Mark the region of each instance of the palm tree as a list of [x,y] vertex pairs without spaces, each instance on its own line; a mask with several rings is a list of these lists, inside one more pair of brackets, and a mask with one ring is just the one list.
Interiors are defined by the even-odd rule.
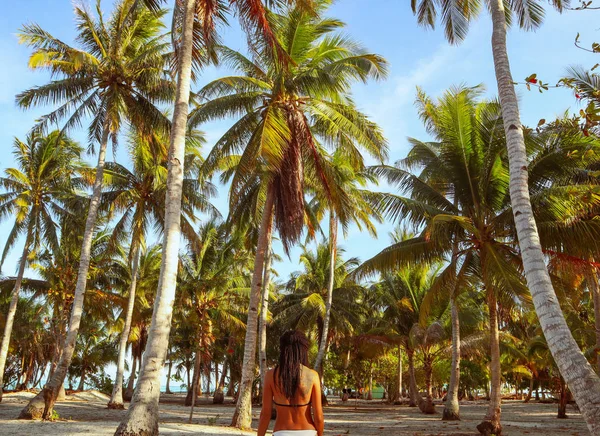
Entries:
[[[517,233],[523,259],[523,267],[535,308],[551,351],[564,378],[569,385],[592,433],[600,432],[600,380],[579,348],[565,321],[548,273],[532,208],[528,182],[527,155],[524,128],[521,124],[518,104],[507,51],[507,27],[515,17],[524,29],[533,29],[541,24],[543,17],[543,8],[539,1],[509,0],[486,0],[492,19],[492,50],[508,151],[510,182],[510,193]],[[437,6],[442,8],[442,20],[446,30],[446,37],[452,42],[458,42],[465,38],[469,23],[474,18],[481,7],[481,1],[466,2],[459,0],[440,2],[433,0],[410,0],[421,24],[431,26],[435,24]],[[569,4],[569,0],[550,0],[551,4],[560,11]],[[495,424],[483,426],[480,431],[486,433],[493,432]]]
[[[70,46],[49,34],[36,24],[25,25],[20,34],[21,42],[33,48],[29,66],[51,72],[53,79],[50,83],[27,90],[17,96],[17,103],[25,109],[41,104],[59,104],[58,108],[42,118],[37,129],[66,119],[63,130],[78,126],[86,116],[91,116],[89,136],[91,142],[99,141],[98,161],[81,250],[77,284],[68,335],[58,368],[45,388],[44,418],[50,418],[57,393],[65,378],[73,354],[82,313],[90,258],[90,252],[100,200],[107,147],[110,138],[116,143],[118,134],[125,119],[137,127],[148,126],[167,129],[168,122],[154,104],[170,101],[173,89],[172,82],[164,76],[163,70],[167,60],[164,54],[166,47],[165,40],[159,34],[162,28],[161,17],[139,7],[133,15],[134,19],[126,21],[133,0],[123,0],[116,7],[110,19],[106,21],[98,1],[96,5],[97,18],[82,7],[75,7],[78,33],[77,40],[80,48]],[[29,409],[34,406],[32,399]]]
[[[274,318],[286,329],[298,329],[316,334],[317,343],[321,343],[324,332],[329,283],[330,259],[331,252],[328,244],[319,244],[315,251],[304,246],[299,261],[304,270],[292,274],[286,286],[287,293],[281,296],[274,308]],[[365,311],[360,307],[359,296],[362,287],[350,278],[349,276],[358,264],[358,259],[354,258],[343,260],[344,250],[338,249],[335,261],[333,302],[331,306],[331,328],[329,332],[330,336],[345,334],[349,335],[359,323],[360,315]]]
[[[116,379],[108,408],[123,409],[123,399],[122,390],[126,348],[134,309],[140,250],[145,241],[148,228],[153,225],[161,230],[166,189],[167,157],[164,137],[159,131],[149,137],[143,136],[138,132],[133,132],[130,138],[130,149],[133,160],[133,172],[118,163],[106,163],[107,189],[103,195],[103,201],[112,214],[117,213],[121,215],[114,227],[113,239],[116,246],[127,235],[131,234],[129,258],[132,264],[128,303],[120,343]],[[183,192],[185,199],[182,205],[182,225],[184,237],[197,244],[197,238],[193,229],[196,211],[219,214],[209,203],[207,197],[215,190],[210,183],[200,184],[197,177],[198,166],[201,162],[200,147],[204,136],[199,132],[190,132],[187,138],[187,149],[184,168]]]
[[[31,297],[21,297],[18,304],[19,308],[14,319],[12,337],[4,373],[5,386],[13,385],[15,390],[24,390],[30,388],[34,388],[43,376],[43,372],[47,364],[49,356],[47,344],[51,343],[52,339],[46,328],[47,308],[43,302],[32,301]],[[15,278],[8,278],[0,281],[0,302],[2,313],[6,313],[10,303],[10,294],[14,286]],[[27,291],[30,280],[24,277],[22,291]],[[0,325],[6,320],[0,316]]]
[[[140,255],[136,288],[136,299],[132,315],[130,332],[128,338],[129,343],[133,360],[130,370],[130,374],[126,389],[122,397],[127,401],[130,401],[133,395],[134,383],[136,376],[136,368],[141,367],[142,359],[142,355],[146,347],[148,335],[148,330],[151,322],[152,310],[153,305],[160,272],[162,247],[158,245],[147,248],[142,244]],[[131,263],[126,255],[124,261],[125,270],[129,271],[127,278],[128,282],[131,283]]]
[[271,239],[268,244],[266,251],[266,256],[260,302],[260,314],[258,330],[258,347],[260,379],[260,393],[262,399],[262,390],[265,384],[265,379],[268,368],[267,367],[267,327],[269,315],[269,302],[272,296],[271,277],[273,273],[271,266],[274,256]]
[[[320,140],[343,144],[348,154],[359,155],[358,146],[381,160],[383,138],[379,130],[366,116],[358,111],[346,94],[354,81],[380,77],[385,74],[385,63],[381,57],[367,53],[350,40],[331,33],[343,26],[338,20],[322,19],[300,6],[287,10],[285,15],[273,14],[274,31],[286,56],[277,55],[272,49],[257,49],[255,62],[228,48],[220,48],[222,59],[244,75],[227,77],[212,82],[199,91],[199,98],[205,100],[189,118],[194,125],[214,119],[241,115],[238,121],[217,143],[207,158],[208,167],[217,167],[224,158],[243,150],[233,178],[230,194],[231,210],[252,187],[259,189],[259,204],[263,204],[259,230],[249,305],[242,380],[233,426],[248,428],[251,420],[251,386],[254,375],[258,317],[265,256],[274,223],[286,251],[299,240],[305,221],[304,179],[323,184],[323,190],[332,193],[326,187],[331,184],[323,161]],[[322,13],[331,2],[323,0],[315,2],[318,13]],[[255,179],[259,172],[266,177]]]
[[[316,218],[320,221],[325,213],[329,211],[329,232],[330,262],[325,315],[323,322],[323,332],[314,366],[322,375],[322,364],[328,345],[328,335],[334,285],[334,276],[336,265],[335,261],[336,257],[338,227],[341,223],[345,237],[350,224],[354,222],[360,230],[364,226],[374,238],[377,234],[371,218],[381,222],[381,218],[368,201],[369,192],[366,188],[368,183],[376,183],[376,179],[364,171],[364,165],[362,161],[362,156],[358,155],[359,163],[352,163],[348,157],[339,152],[333,154],[330,164],[334,182],[329,188],[337,192],[332,196],[338,200],[334,202],[329,202],[326,193],[321,192],[321,196],[316,195],[310,206]],[[386,154],[385,144],[379,144],[384,148],[380,151],[382,156]]]
[[[431,378],[433,363],[441,349],[438,344],[444,339],[445,334],[440,323],[440,318],[445,309],[444,305],[434,292],[434,286],[438,286],[440,278],[437,274],[439,267],[426,263],[411,265],[403,265],[393,270],[384,271],[380,280],[372,286],[373,304],[382,311],[381,319],[376,321],[369,334],[384,336],[399,348],[398,369],[399,378],[398,385],[398,397],[401,397],[401,383],[402,366],[401,347],[405,347],[409,365],[409,386],[410,406],[418,406],[423,413],[430,414],[435,413],[431,389]],[[414,363],[415,355],[419,350],[423,356],[427,397],[425,401],[419,393],[416,381]],[[396,244],[414,237],[405,230],[397,229],[391,236]],[[357,271],[361,275],[362,264]]]
[[196,350],[192,388],[189,394],[191,408],[190,415],[191,422],[198,387],[201,361],[208,364],[211,360],[211,349],[216,339],[214,330],[225,332],[224,326],[231,331],[242,331],[246,328],[241,315],[241,303],[245,303],[244,293],[247,289],[248,269],[247,254],[243,247],[243,239],[240,233],[229,235],[229,230],[226,225],[209,222],[199,230],[200,247],[199,251],[183,257],[181,262],[182,268],[179,287],[185,313],[184,317],[196,326],[195,337],[195,346]]
[[[363,272],[388,270],[399,263],[424,261],[455,253],[443,275],[452,276],[453,271],[459,271],[456,277],[465,275],[479,279],[485,293],[489,311],[492,381],[492,395],[485,421],[498,431],[500,427],[500,362],[498,320],[498,304],[509,307],[518,299],[527,300],[526,289],[522,282],[520,254],[515,247],[516,236],[509,199],[507,159],[499,105],[493,102],[476,103],[477,88],[459,88],[448,92],[436,103],[420,92],[418,98],[420,115],[437,142],[423,142],[411,138],[412,149],[399,166],[409,169],[423,168],[418,176],[406,170],[392,167],[379,167],[375,171],[409,192],[409,197],[382,194],[380,205],[391,217],[406,216],[414,225],[425,227],[417,237],[392,245],[360,266]],[[573,160],[572,151],[584,145],[576,138],[556,144],[546,140],[548,136],[528,131],[529,168],[534,209],[539,222],[542,241],[546,248],[559,251],[577,241],[581,244],[588,232],[598,232],[593,226],[587,227],[585,223],[590,206],[584,199],[583,193],[588,187],[558,186],[549,190],[549,180],[562,177],[587,162]],[[593,150],[593,144],[587,144],[586,149]],[[569,212],[564,208],[568,202]],[[571,198],[565,191],[573,193]]]
[[75,375],[79,377],[79,384],[76,390],[81,391],[85,390],[87,377],[97,380],[104,375],[104,368],[116,358],[115,336],[107,332],[109,323],[105,323],[88,314],[82,326],[72,364],[69,369],[69,376]]
[[[216,3],[208,0],[175,0],[172,32],[176,57],[176,91],[169,148],[169,165],[164,219],[165,227],[161,273],[146,357],[134,398],[126,416],[115,433],[131,435],[148,433],[155,435],[158,431],[158,407],[159,391],[153,387],[158,384],[166,355],[172,315],[172,303],[175,296],[178,262],[183,171],[181,166],[184,159],[184,146],[187,126],[192,75],[195,59],[197,68],[206,63],[208,59],[214,58],[214,44],[218,39],[215,31],[217,23],[223,20],[225,5],[230,4],[238,13],[243,28],[248,32],[264,37],[270,47],[277,46],[267,17],[267,13],[261,1],[251,0],[220,2]],[[141,0],[143,4],[156,11],[164,0]]]
[[38,255],[42,244],[45,243],[54,248],[58,247],[57,216],[65,213],[64,202],[72,189],[71,180],[74,170],[79,164],[80,147],[68,138],[55,131],[46,136],[36,133],[29,134],[25,142],[15,139],[13,153],[20,168],[9,168],[5,170],[5,176],[0,178],[0,183],[5,191],[0,196],[0,217],[15,216],[15,223],[10,232],[2,254],[1,265],[20,236],[25,233],[24,247],[19,263],[18,273],[12,290],[10,304],[6,317],[0,350],[0,402],[2,398],[4,373],[15,315],[25,269],[34,256]]
[[[76,196],[69,196],[66,202],[65,212],[59,216],[60,235],[58,245],[54,244],[53,249],[46,249],[37,254],[35,262],[31,266],[37,272],[39,279],[28,279],[23,281],[23,289],[31,294],[31,299],[43,302],[46,308],[44,326],[48,333],[48,339],[45,346],[50,368],[48,378],[52,376],[60,359],[68,324],[68,318],[73,300],[73,292],[75,288],[80,244],[84,222],[81,216],[73,211],[84,209],[87,198]],[[90,287],[98,280],[106,282],[109,276],[103,273],[99,274],[91,274]],[[93,304],[109,300],[102,297],[98,300],[94,299],[99,294],[93,289],[88,289],[87,298],[94,298]],[[90,272],[98,271],[95,267],[96,259],[92,258]],[[76,178],[72,181],[74,186],[80,185],[81,181]],[[43,405],[43,397],[39,396],[38,402]],[[42,414],[39,405],[35,413]],[[48,362],[44,362],[43,367],[47,366]],[[97,306],[104,307],[105,303]],[[87,167],[82,169],[87,172]],[[95,247],[91,252],[96,252]]]

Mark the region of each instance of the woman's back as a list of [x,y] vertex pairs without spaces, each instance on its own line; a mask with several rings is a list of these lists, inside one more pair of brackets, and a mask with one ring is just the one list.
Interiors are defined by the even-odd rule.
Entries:
[[274,431],[282,430],[316,430],[312,414],[313,399],[315,388],[320,388],[320,383],[318,374],[314,371],[302,365],[300,373],[300,382],[295,396],[290,400],[283,394],[283,390],[276,377],[277,368],[268,372],[267,377],[270,377],[273,388],[272,398],[277,410],[277,418],[275,424]]
[[321,402],[321,390],[319,374],[307,367],[308,341],[302,332],[291,332],[284,333],[280,341],[280,358],[277,366],[266,374],[263,390],[263,405],[259,423],[258,436],[264,436],[269,426],[273,404],[277,411],[277,417],[274,429],[274,436],[322,436],[324,424]]

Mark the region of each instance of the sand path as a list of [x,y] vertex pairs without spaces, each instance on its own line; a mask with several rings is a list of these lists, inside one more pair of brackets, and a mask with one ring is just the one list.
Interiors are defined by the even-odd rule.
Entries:
[[[344,404],[335,400],[333,405],[326,409],[326,435],[379,435],[383,434],[432,436],[437,435],[477,435],[475,427],[485,413],[486,407],[485,402],[465,402],[461,404],[462,422],[444,422],[440,421],[443,405],[437,405],[439,414],[431,416],[422,415],[417,409],[403,406],[390,406],[378,402],[354,401]],[[57,403],[56,409],[61,419],[55,422],[41,422],[21,421],[14,419],[33,393],[6,394],[0,406],[0,435],[18,435],[43,436],[88,434],[93,435],[112,435],[125,412],[106,409],[106,398],[100,394],[89,392],[67,397],[66,401]],[[208,398],[202,398],[201,403],[196,409],[194,424],[187,424],[190,409],[183,406],[183,397],[179,395],[165,395],[161,399],[160,431],[162,435],[204,434],[209,435],[250,435],[256,433],[244,432],[227,427],[233,413],[232,399],[227,399],[225,405],[213,405]],[[556,420],[556,404],[525,403],[514,401],[506,401],[503,406],[503,418],[504,434],[509,436],[532,435],[554,436],[561,435],[589,435],[580,414],[569,407],[570,420]],[[254,416],[257,420],[259,411],[255,409]],[[257,424],[255,419],[253,427]]]

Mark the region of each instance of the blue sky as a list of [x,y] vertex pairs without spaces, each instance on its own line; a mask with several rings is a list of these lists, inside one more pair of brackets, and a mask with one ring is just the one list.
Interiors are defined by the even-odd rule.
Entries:
[[[390,163],[403,157],[408,149],[407,137],[427,138],[413,107],[416,86],[421,86],[429,95],[436,96],[452,85],[465,84],[469,85],[484,84],[490,97],[496,93],[490,44],[491,28],[489,17],[486,11],[473,25],[465,42],[458,46],[451,46],[445,41],[442,30],[425,30],[416,25],[408,0],[338,0],[330,10],[330,14],[347,22],[346,32],[370,50],[384,56],[390,63],[390,76],[386,81],[354,86],[354,96],[358,106],[383,128],[390,145]],[[0,108],[3,127],[0,131],[0,172],[14,164],[10,153],[14,137],[23,138],[37,117],[51,108],[40,108],[25,112],[14,105],[14,95],[29,87],[48,82],[47,74],[30,71],[27,67],[28,49],[18,44],[17,33],[22,24],[35,22],[60,39],[72,44],[74,35],[74,20],[71,0],[28,0],[7,4],[0,19]],[[549,10],[544,25],[535,33],[512,29],[509,35],[509,53],[515,80],[521,80],[534,71],[546,82],[555,83],[564,73],[567,66],[578,64],[590,66],[597,62],[596,56],[577,49],[572,45],[577,32],[581,32],[583,41],[598,39],[595,31],[599,16],[597,11],[569,12],[561,15]],[[551,119],[568,109],[579,110],[571,92],[560,89],[541,94],[520,89],[522,119],[525,124],[534,125],[542,118]],[[386,246],[389,241],[387,234],[393,226],[385,224],[379,227],[379,238],[375,240],[353,228],[341,243],[348,256],[356,256],[362,259],[370,257]],[[209,147],[227,129],[232,120],[204,125]],[[238,28],[223,29],[224,41],[234,48],[243,50],[245,41]],[[292,252],[291,260],[286,259],[277,266],[282,278],[297,269],[298,249]],[[3,274],[14,274],[20,249],[17,245],[3,267]],[[196,87],[227,72],[212,68],[205,72]],[[4,245],[11,223],[8,219],[0,224],[0,244]],[[224,188],[215,203],[225,214],[227,193]],[[75,138],[85,143],[85,131],[71,133]],[[103,0],[103,8],[110,10],[113,0]],[[121,162],[126,156],[121,150],[116,156]]]

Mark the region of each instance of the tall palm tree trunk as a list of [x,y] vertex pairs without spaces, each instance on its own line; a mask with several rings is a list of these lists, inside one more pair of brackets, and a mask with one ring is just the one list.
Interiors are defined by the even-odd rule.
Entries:
[[264,387],[265,378],[267,370],[266,348],[267,344],[267,320],[269,300],[269,294],[270,272],[272,257],[272,236],[268,241],[264,270],[262,290],[261,301],[259,327],[259,357],[261,388],[261,394]]
[[414,365],[414,350],[407,349],[408,362],[409,368],[409,407],[417,407],[420,401],[420,396],[416,382],[415,372]]
[[551,282],[544,259],[538,233],[531,206],[528,188],[527,158],[517,99],[514,87],[506,46],[506,20],[503,0],[492,0],[490,6],[493,24],[492,48],[496,75],[507,143],[510,175],[510,193],[516,227],[523,260],[525,274],[536,311],[550,350],[561,373],[572,393],[592,434],[600,434],[600,379],[577,345],[566,323]]
[[460,413],[458,397],[460,373],[460,329],[458,307],[456,301],[456,297],[453,293],[450,300],[451,312],[452,334],[452,355],[450,381],[445,405],[442,420],[460,420]]
[[133,252],[132,276],[129,290],[128,303],[125,321],[122,333],[120,339],[117,366],[117,371],[111,397],[107,407],[110,409],[124,409],[123,400],[123,384],[125,364],[126,350],[128,340],[131,327],[135,301],[137,284],[137,279],[139,264],[139,244],[135,244]]
[[85,369],[85,366],[82,370],[80,377],[80,381],[78,386],[77,391],[84,391],[85,389],[86,367]]
[[421,398],[419,394],[418,404],[420,411],[425,414],[432,414],[436,413],[435,406],[433,402],[432,379],[432,373],[433,371],[431,359],[430,357],[425,357],[423,365],[425,374],[426,394],[425,398]]
[[600,287],[598,282],[598,278],[596,268],[591,267],[587,274],[588,276],[587,280],[590,292],[592,293],[594,309],[595,321],[595,341],[596,345],[595,349],[597,373],[600,374]]
[[36,419],[40,417],[46,420],[51,418],[54,406],[64,381],[75,350],[76,342],[83,310],[84,300],[87,283],[93,238],[101,196],[106,153],[110,132],[109,123],[107,119],[104,124],[102,137],[98,155],[98,159],[92,195],[90,201],[82,243],[76,287],[74,293],[68,330],[59,362],[49,381],[40,394],[44,401],[43,405],[39,400],[39,396],[34,397],[21,412],[19,419]]
[[315,370],[322,374],[323,370],[322,365],[328,345],[328,336],[331,313],[333,292],[335,280],[335,272],[337,248],[337,220],[333,211],[330,211],[330,227],[329,231],[330,253],[329,278],[327,294],[325,317],[323,321],[323,326],[321,339],[318,352],[315,363]]
[[189,400],[189,404],[191,407],[188,423],[192,423],[194,409],[196,402],[198,394],[198,389],[201,379],[201,373],[202,349],[200,345],[198,345],[194,362],[194,369],[191,393],[191,397]]
[[226,358],[223,363],[221,375],[220,379],[217,385],[213,399],[213,404],[223,404],[225,395],[224,394],[224,390],[227,372],[228,367],[227,366],[228,362]]
[[428,356],[428,358],[426,358],[423,365],[424,369],[425,377],[426,392],[427,400],[431,400],[433,399],[432,376],[433,369],[431,360]]
[[160,379],[167,353],[175,292],[181,231],[180,227],[183,172],[192,65],[193,31],[196,0],[186,0],[184,4],[185,10],[182,39],[179,59],[177,88],[170,140],[164,232],[161,270],[148,339],[144,355],[142,367],[132,402],[124,419],[116,430],[115,435],[158,435],[158,404],[160,393]]
[[137,355],[132,352],[133,356],[131,371],[128,381],[124,396],[124,401],[131,401],[133,394],[133,390],[136,376],[136,372],[138,369],[138,360]]
[[399,404],[402,400],[402,375],[403,371],[402,362],[402,349],[400,345],[398,345],[398,359],[397,380],[397,396],[396,400]]
[[168,369],[167,379],[166,384],[166,388],[165,393],[167,394],[171,394],[172,392],[170,389],[170,383],[172,371],[172,364],[173,364],[172,360],[169,360]]
[[242,429],[250,428],[252,419],[251,411],[252,407],[251,400],[253,382],[255,374],[258,314],[264,269],[265,256],[272,231],[274,196],[274,186],[268,185],[267,192],[263,214],[260,227],[257,245],[251,289],[246,330],[244,354],[241,379],[238,391],[238,397],[236,407],[232,421],[232,426]]
[[567,419],[568,417],[566,413],[569,396],[569,392],[564,380],[561,376],[559,382],[560,387],[559,396],[559,401],[557,417],[559,419]]
[[373,368],[372,361],[370,365],[369,376],[369,382],[368,389],[367,400],[372,400],[373,398],[372,394],[373,388]]
[[488,290],[488,299],[490,331],[491,377],[490,399],[487,412],[483,421],[477,427],[481,434],[488,435],[500,435],[502,430],[500,421],[501,415],[501,371],[500,362],[499,335],[496,297],[492,291]]
[[524,403],[526,403],[530,402],[532,396],[534,384],[534,377],[532,373],[529,384],[529,389],[526,397],[524,401]]
[[30,223],[25,243],[19,265],[18,272],[14,287],[11,294],[11,299],[5,323],[4,331],[0,348],[0,402],[2,401],[3,393],[3,384],[5,368],[12,331],[17,308],[22,281],[29,254],[29,249],[31,242],[31,230],[32,224]]

